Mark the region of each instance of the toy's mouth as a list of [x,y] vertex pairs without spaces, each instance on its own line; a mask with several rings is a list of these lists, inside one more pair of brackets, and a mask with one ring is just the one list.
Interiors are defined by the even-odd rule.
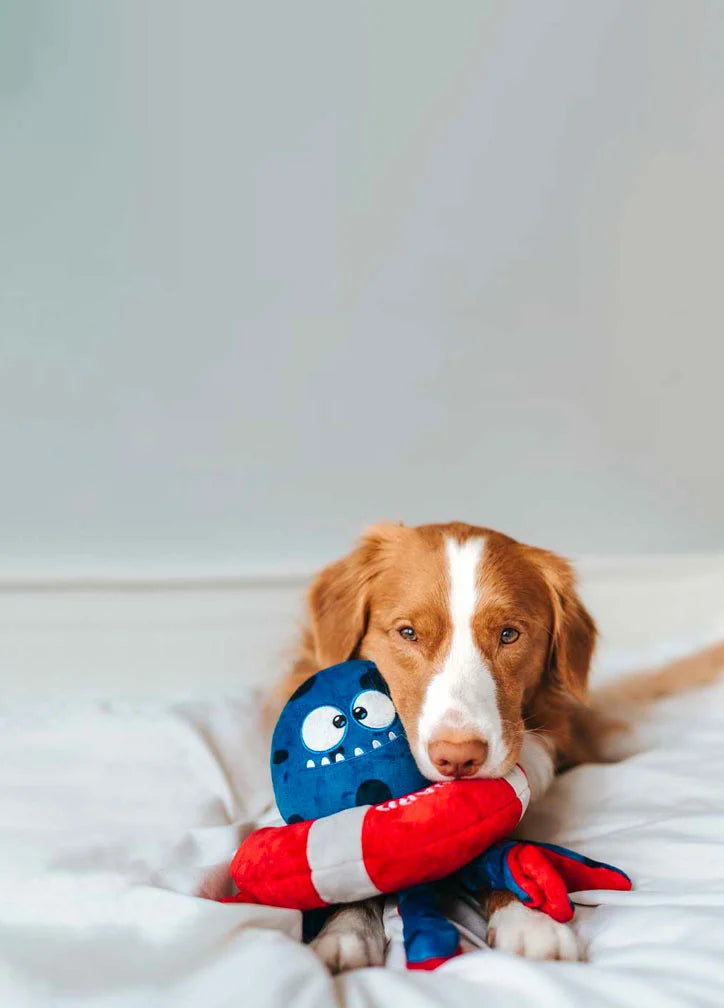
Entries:
[[346,756],[340,752],[325,754],[317,761],[311,758],[306,761],[306,769],[311,769],[333,765],[363,757],[382,748],[401,740],[406,740],[405,736],[390,730],[385,738],[373,738],[369,747],[365,749],[360,746],[355,746],[352,755]]

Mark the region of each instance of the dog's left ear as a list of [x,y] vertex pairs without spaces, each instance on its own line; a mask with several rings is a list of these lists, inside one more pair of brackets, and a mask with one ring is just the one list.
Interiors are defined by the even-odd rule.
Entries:
[[538,549],[534,549],[534,559],[544,577],[550,594],[553,616],[552,632],[547,671],[552,681],[560,688],[578,700],[585,701],[587,696],[589,671],[597,635],[596,625],[584,605],[578,593],[574,572],[568,561],[554,553]]

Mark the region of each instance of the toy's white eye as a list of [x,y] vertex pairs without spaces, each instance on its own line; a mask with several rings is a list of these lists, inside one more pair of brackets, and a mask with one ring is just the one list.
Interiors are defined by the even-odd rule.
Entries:
[[374,730],[385,728],[395,719],[396,712],[391,700],[387,695],[377,690],[366,690],[359,694],[354,701],[352,712],[354,718],[364,727]]
[[347,717],[336,707],[329,705],[324,705],[312,710],[306,717],[302,725],[301,732],[302,740],[308,749],[319,752],[328,750],[339,744],[346,733]]

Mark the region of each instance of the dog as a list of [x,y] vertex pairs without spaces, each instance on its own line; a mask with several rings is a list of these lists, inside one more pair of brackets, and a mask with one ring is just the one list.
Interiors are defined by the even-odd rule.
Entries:
[[[357,656],[374,661],[388,684],[420,771],[430,780],[503,776],[521,759],[528,775],[532,802],[544,795],[555,773],[583,762],[605,759],[603,739],[622,729],[625,722],[608,717],[589,703],[588,679],[597,630],[579,595],[571,565],[555,553],[521,543],[497,531],[459,522],[412,527],[383,523],[368,530],[352,552],[316,575],[307,595],[307,621],[292,670],[278,690],[274,709],[304,680],[319,669]],[[490,946],[536,959],[577,960],[580,952],[572,929],[523,904],[506,891],[480,893]],[[340,907],[312,944],[332,972],[384,963],[385,939],[379,900]],[[612,700],[637,703],[680,688],[690,680],[708,681],[719,667],[716,660],[695,666],[640,680]]]

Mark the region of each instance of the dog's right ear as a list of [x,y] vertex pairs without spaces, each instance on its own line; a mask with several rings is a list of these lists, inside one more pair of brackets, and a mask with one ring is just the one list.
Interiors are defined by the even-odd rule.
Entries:
[[371,583],[382,568],[389,545],[403,532],[404,526],[387,524],[381,524],[368,529],[362,537],[357,548],[347,556],[323,569],[314,579],[307,595],[310,628],[316,661],[320,669],[348,660],[353,657],[366,631],[368,621]]
[[585,702],[588,691],[589,670],[597,636],[597,629],[578,592],[572,566],[568,561],[554,553],[529,546],[529,553],[543,575],[551,598],[552,615],[551,642],[547,671],[556,686],[578,701]]

